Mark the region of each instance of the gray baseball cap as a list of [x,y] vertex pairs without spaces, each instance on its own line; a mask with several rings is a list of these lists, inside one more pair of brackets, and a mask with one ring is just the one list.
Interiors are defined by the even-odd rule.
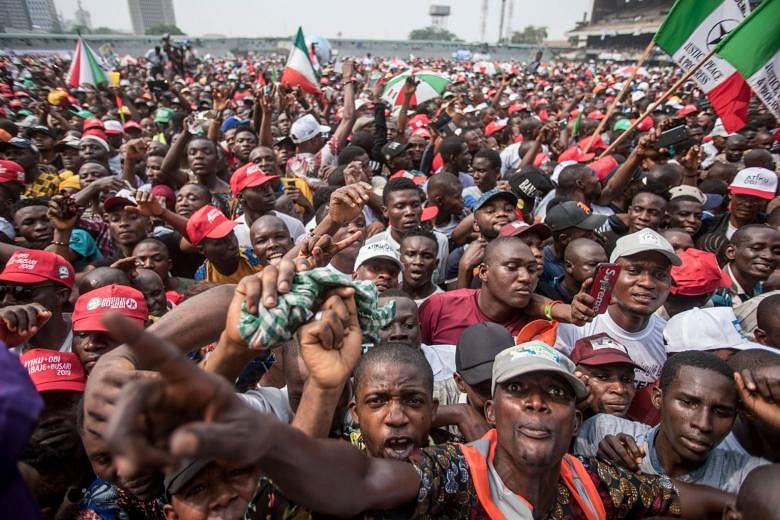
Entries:
[[650,252],[654,251],[662,254],[675,266],[680,266],[682,263],[681,259],[676,255],[672,246],[664,237],[654,230],[647,228],[622,237],[617,240],[615,248],[610,257],[610,262],[614,263],[619,258],[633,255],[645,252]]
[[578,400],[587,396],[588,392],[584,384],[575,374],[575,365],[567,356],[541,341],[531,341],[505,349],[496,356],[493,363],[492,384],[492,393],[495,394],[496,385],[510,380],[515,377],[528,373],[541,371],[558,373],[564,377],[571,385]]

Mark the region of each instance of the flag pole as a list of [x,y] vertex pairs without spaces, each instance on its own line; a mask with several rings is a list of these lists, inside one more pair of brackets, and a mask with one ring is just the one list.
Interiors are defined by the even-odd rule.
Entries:
[[655,47],[655,42],[652,38],[643,53],[639,58],[631,75],[625,82],[619,94],[613,100],[604,118],[599,123],[596,129],[588,141],[583,152],[587,154],[595,138],[600,134],[614,112],[618,104],[626,94],[637,74],[639,69]]
[[701,67],[707,61],[715,54],[714,48],[692,67],[659,98],[648,106],[644,113],[639,116],[630,127],[615,139],[609,146],[598,158],[602,158],[612,152],[636,127],[662,103],[667,99]]

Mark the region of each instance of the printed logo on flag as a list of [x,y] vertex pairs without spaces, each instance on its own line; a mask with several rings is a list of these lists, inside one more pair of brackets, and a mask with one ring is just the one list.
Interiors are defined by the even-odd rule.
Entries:
[[709,31],[706,38],[707,50],[711,50],[718,45],[732,29],[739,25],[740,21],[729,18],[717,22]]

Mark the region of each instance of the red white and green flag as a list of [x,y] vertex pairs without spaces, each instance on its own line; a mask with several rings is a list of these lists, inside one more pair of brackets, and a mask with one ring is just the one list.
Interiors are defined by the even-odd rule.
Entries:
[[79,36],[76,46],[73,59],[68,73],[67,84],[73,87],[78,87],[85,84],[96,85],[108,82],[108,79],[95,54],[89,46]]
[[[729,32],[740,24],[748,14],[749,7],[747,0],[677,0],[655,36],[655,43],[670,56],[685,71],[689,70],[718,45]],[[693,78],[707,96],[713,108],[721,119],[726,130],[730,132],[736,132],[744,126],[747,118],[747,109],[751,94],[750,88],[733,65],[714,54],[693,74]]]
[[754,91],[776,118],[780,119],[780,0],[764,0],[744,22],[721,41],[716,49],[716,53],[739,71]]
[[294,43],[289,55],[281,80],[281,85],[289,87],[299,86],[303,91],[314,94],[320,93],[319,84],[319,79],[311,61],[302,29],[299,27]]

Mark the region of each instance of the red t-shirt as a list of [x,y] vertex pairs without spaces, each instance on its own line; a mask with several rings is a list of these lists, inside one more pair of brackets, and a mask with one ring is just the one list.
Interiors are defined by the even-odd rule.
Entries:
[[[473,324],[493,321],[478,308],[478,295],[481,289],[460,289],[453,291],[436,294],[428,298],[421,306],[419,312],[423,343],[431,345],[436,344],[456,344],[462,331]],[[507,329],[514,338],[529,321],[522,310],[518,310],[517,315],[510,320],[499,323]]]

